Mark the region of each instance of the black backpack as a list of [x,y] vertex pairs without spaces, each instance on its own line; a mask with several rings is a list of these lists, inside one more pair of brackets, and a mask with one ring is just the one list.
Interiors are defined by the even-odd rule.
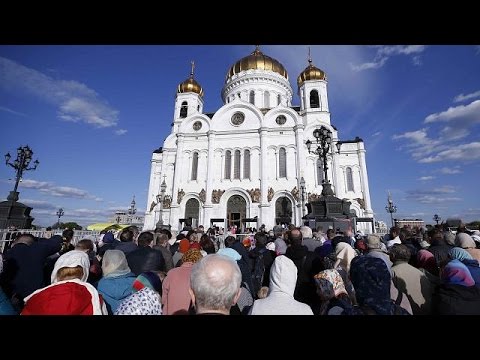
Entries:
[[258,251],[258,255],[255,259],[253,267],[252,274],[253,291],[254,298],[257,298],[257,294],[260,289],[262,286],[264,275],[265,269],[264,258],[263,260],[264,253],[268,250],[265,248],[263,248]]

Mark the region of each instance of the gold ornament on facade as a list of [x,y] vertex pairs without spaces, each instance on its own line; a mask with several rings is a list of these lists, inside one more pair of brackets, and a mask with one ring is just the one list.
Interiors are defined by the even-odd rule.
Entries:
[[269,202],[273,199],[274,193],[274,191],[272,187],[270,187],[268,191],[267,198],[267,199]]
[[243,71],[250,70],[266,70],[275,72],[286,78],[288,81],[288,74],[286,70],[282,64],[276,60],[263,54],[260,50],[258,45],[255,50],[249,55],[241,59],[231,66],[227,74],[226,79],[226,83],[230,77]]
[[172,197],[169,195],[165,195],[163,201],[163,208],[165,209],[169,209],[171,207]]
[[259,203],[261,199],[261,190],[258,188],[253,189],[247,190],[251,198],[253,203]]
[[192,66],[191,73],[190,72],[190,77],[178,85],[177,89],[177,93],[181,93],[192,92],[199,94],[202,98],[204,96],[204,92],[202,88],[198,82],[194,79],[194,71],[195,65],[193,61],[191,62]]
[[355,200],[357,201],[361,208],[365,210],[365,200],[362,198],[356,198]]
[[186,193],[182,190],[184,189],[180,189],[179,191],[178,189],[177,198],[177,203],[180,204],[185,194]]
[[321,195],[314,193],[308,193],[308,202],[311,202],[320,198],[321,196]]
[[212,193],[212,202],[213,204],[217,204],[219,203],[222,196],[225,191],[226,190],[222,190],[218,189],[219,190],[213,190]]
[[311,56],[310,55],[310,47],[309,49],[309,56],[308,60],[309,64],[305,70],[299,75],[297,79],[297,83],[298,87],[301,87],[304,82],[310,80],[327,80],[327,78],[325,72],[318,68],[313,65]]
[[206,193],[205,189],[202,188],[202,189],[199,194],[199,198],[204,204],[206,200]]
[[291,193],[294,198],[298,203],[299,200],[299,191],[297,187],[296,186],[292,189]]

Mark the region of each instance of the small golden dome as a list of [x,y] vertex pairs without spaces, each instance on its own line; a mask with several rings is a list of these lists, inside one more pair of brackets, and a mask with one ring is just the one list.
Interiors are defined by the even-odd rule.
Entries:
[[194,69],[195,65],[193,61],[192,62],[192,67],[190,75],[190,77],[178,85],[177,89],[177,93],[195,92],[196,93],[203,97],[204,93],[203,89],[202,88],[198,82],[193,78],[194,76]]
[[308,60],[309,64],[302,73],[298,76],[297,81],[298,87],[301,87],[304,82],[310,80],[327,80],[327,78],[325,72],[318,68],[313,65],[310,55]]
[[267,70],[275,72],[283,76],[288,80],[288,74],[286,70],[282,64],[276,60],[264,54],[259,50],[259,46],[257,46],[256,50],[249,55],[241,59],[231,66],[228,72],[227,71],[226,82],[231,77],[236,74],[244,71],[252,69],[257,70]]

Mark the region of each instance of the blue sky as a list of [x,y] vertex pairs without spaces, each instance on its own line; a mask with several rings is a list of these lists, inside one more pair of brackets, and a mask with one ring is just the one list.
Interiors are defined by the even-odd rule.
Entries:
[[[171,46],[73,46],[0,46],[0,121],[2,125],[1,153],[14,153],[17,146],[29,144],[40,163],[38,170],[26,172],[20,187],[20,201],[33,207],[34,224],[46,226],[54,224],[57,219],[55,213],[60,206],[66,211],[62,221],[76,221],[82,225],[105,220],[117,210],[126,210],[135,194],[139,212],[145,211],[149,179],[151,152],[160,146],[170,131],[176,86],[189,76],[191,59],[196,63],[196,80],[205,88],[204,112],[214,112],[222,105],[220,93],[229,66],[255,49],[252,45]],[[461,217],[468,221],[480,219],[480,210],[477,180],[480,174],[480,46],[434,46],[412,45],[384,46],[315,46],[311,47],[314,64],[327,72],[331,119],[343,140],[361,137],[365,141],[372,206],[378,220],[390,219],[385,210],[388,190],[398,208],[397,217],[423,218],[430,224],[435,213],[443,217]],[[260,50],[282,63],[287,69],[295,96],[292,104],[298,105],[296,78],[307,65],[307,45],[262,45]],[[14,170],[2,164],[0,168],[0,199],[4,199],[13,188]]]

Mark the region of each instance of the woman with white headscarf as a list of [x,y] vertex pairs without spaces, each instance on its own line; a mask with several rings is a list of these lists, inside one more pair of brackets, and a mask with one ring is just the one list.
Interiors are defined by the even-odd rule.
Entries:
[[117,309],[121,301],[132,294],[132,286],[136,277],[129,267],[127,261],[124,251],[118,250],[107,250],[104,255],[102,262],[102,266],[103,278],[99,281],[97,289],[107,304],[107,309],[109,314],[113,314]]
[[86,282],[89,272],[90,262],[88,256],[85,252],[78,250],[72,250],[59,257],[55,264],[51,277],[51,285],[35,291],[24,299],[26,305],[20,315],[107,315],[107,310],[104,301],[93,286]]

